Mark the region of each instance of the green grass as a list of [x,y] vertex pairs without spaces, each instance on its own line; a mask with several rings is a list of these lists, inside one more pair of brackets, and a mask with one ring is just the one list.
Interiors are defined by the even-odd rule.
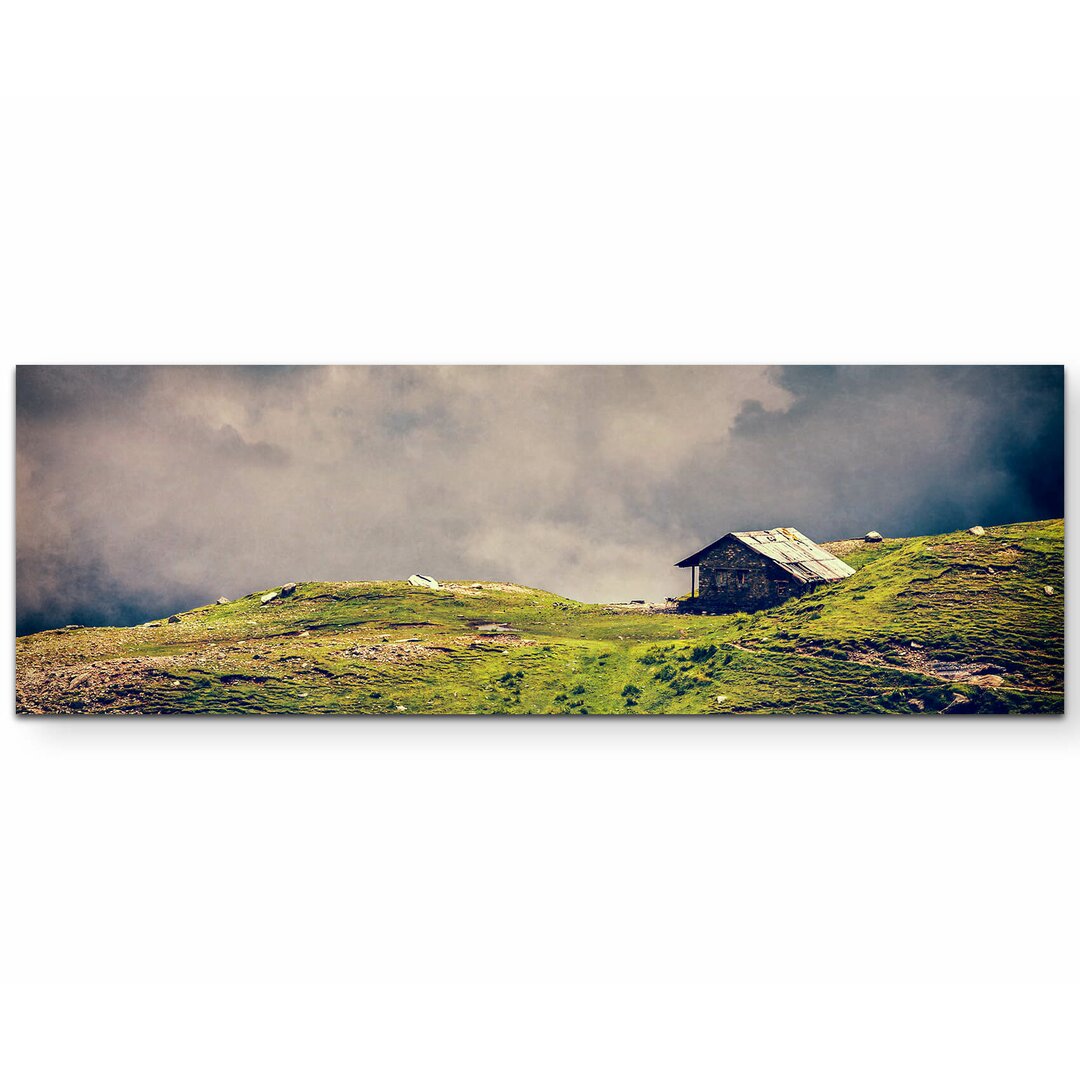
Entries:
[[[532,589],[491,585],[476,591],[463,582],[438,592],[394,582],[305,583],[288,599],[261,606],[261,593],[184,613],[180,622],[152,627],[87,629],[41,633],[16,640],[21,705],[30,711],[303,714],[524,714],[577,716],[619,714],[848,714],[966,712],[1062,712],[1063,703],[1063,521],[993,527],[981,538],[963,532],[869,545],[845,557],[859,572],[847,579],[758,614],[710,616],[615,612]],[[984,668],[1000,673],[1003,683],[992,688],[949,676],[950,665],[967,673]],[[510,625],[513,635],[479,629],[485,623]],[[92,675],[68,690],[67,684],[85,670]],[[913,657],[938,673],[912,669]]]

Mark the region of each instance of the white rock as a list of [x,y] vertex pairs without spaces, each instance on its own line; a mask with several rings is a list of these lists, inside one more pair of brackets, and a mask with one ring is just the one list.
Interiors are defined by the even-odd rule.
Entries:
[[216,603],[220,605],[230,603],[229,599],[223,596],[221,596],[217,599]]
[[985,534],[985,529],[981,526],[976,526],[972,527],[967,531],[971,534],[975,536],[981,536]]
[[278,592],[272,592],[261,596],[260,603],[264,605],[270,602],[278,597]]
[[420,574],[414,574],[408,578],[408,583],[415,586],[426,587],[432,589],[437,589],[441,588],[439,582],[435,579],[429,576]]
[[1044,591],[1046,595],[1053,595],[1055,591],[1053,586],[1046,585],[1048,586],[1044,586]]

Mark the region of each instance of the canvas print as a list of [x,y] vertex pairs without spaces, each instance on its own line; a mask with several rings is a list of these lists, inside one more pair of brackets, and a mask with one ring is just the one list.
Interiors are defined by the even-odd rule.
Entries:
[[20,366],[16,373],[16,710],[30,715],[445,715],[626,716],[1059,714],[1064,695],[1064,372],[1061,366],[48,366]]

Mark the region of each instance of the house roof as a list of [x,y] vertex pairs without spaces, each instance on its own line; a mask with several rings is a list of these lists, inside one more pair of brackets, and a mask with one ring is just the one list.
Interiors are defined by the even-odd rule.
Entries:
[[787,527],[776,529],[729,533],[675,565],[682,567],[697,566],[707,554],[728,539],[735,539],[757,554],[765,556],[780,568],[801,582],[829,582],[843,579],[855,573],[853,568],[812,541],[796,529]]

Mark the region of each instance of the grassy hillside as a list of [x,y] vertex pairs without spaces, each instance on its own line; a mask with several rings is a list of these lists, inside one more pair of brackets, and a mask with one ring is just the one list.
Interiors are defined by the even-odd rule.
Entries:
[[179,619],[130,628],[78,628],[44,632],[17,639],[17,707],[20,712],[137,713],[582,714],[1061,712],[1063,705],[1063,521],[1057,520],[989,528],[982,537],[958,533],[869,544],[842,555],[859,573],[766,612],[709,617],[646,612],[577,603],[546,592],[505,584],[449,583],[439,592],[398,582],[303,583],[291,596],[261,603],[261,593],[183,613]]

